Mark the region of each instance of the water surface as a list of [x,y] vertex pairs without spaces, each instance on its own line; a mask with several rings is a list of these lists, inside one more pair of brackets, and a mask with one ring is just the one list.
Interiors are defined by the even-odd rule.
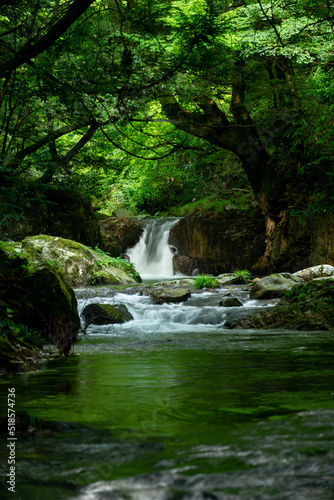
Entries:
[[[110,327],[90,326],[67,361],[54,359],[40,372],[1,379],[1,408],[6,407],[4,397],[8,386],[15,386],[17,395],[17,410],[27,410],[37,426],[38,419],[60,422],[58,429],[19,436],[17,444],[17,493],[6,495],[7,451],[1,442],[1,475],[4,498],[49,500],[105,500],[310,499],[328,500],[334,498],[334,389],[333,332],[233,331],[223,329],[227,309],[217,307],[218,296],[209,293],[199,294],[183,305],[154,306],[146,296],[115,294],[109,289],[98,290],[99,300],[127,303],[134,316],[134,322]],[[92,300],[81,290],[80,307]],[[241,289],[236,292],[247,307],[247,294]]]

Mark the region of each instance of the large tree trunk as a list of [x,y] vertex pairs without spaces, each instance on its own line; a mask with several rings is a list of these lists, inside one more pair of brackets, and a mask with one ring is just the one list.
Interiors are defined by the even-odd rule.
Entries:
[[[165,115],[176,127],[198,137],[204,138],[211,143],[233,152],[240,158],[244,170],[265,218],[266,230],[266,249],[264,255],[254,267],[254,271],[264,274],[284,269],[289,270],[300,268],[306,262],[307,245],[296,243],[306,241],[310,237],[308,228],[301,225],[289,213],[291,209],[305,204],[307,194],[300,193],[294,184],[294,178],[287,179],[277,166],[277,162],[267,153],[257,129],[252,122],[244,103],[242,85],[237,81],[233,88],[231,111],[236,119],[232,122],[228,119],[223,111],[219,109],[215,102],[207,96],[201,96],[197,99],[197,103],[202,112],[190,112],[183,109],[173,95],[167,95],[160,98]],[[278,132],[281,125],[278,121],[273,127],[273,131]]]

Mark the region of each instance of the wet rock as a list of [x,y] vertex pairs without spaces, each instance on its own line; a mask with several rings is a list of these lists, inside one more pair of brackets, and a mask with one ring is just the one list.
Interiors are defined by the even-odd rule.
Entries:
[[227,312],[225,322],[223,328],[233,329],[238,328],[241,324],[240,328],[248,328],[248,323],[253,325],[251,318],[258,312],[258,308],[244,308],[242,309],[232,309]]
[[234,269],[250,269],[263,254],[265,247],[265,227],[263,215],[257,210],[238,210],[233,209],[220,213],[205,215],[193,215],[181,219],[171,228],[169,242],[177,248],[178,252],[174,257],[174,270],[190,276],[196,268],[198,273],[206,273],[215,275],[230,272]]
[[191,296],[189,289],[181,288],[176,289],[172,288],[159,290],[155,291],[150,291],[149,294],[153,299],[156,304],[169,303],[174,303],[183,302],[190,298]]
[[105,304],[100,304],[94,303],[86,306],[81,314],[85,317],[86,327],[87,327],[91,324],[100,325],[115,324],[119,324],[130,321],[134,319],[133,317],[124,304],[115,305]]
[[104,250],[114,257],[121,256],[128,248],[132,248],[138,242],[143,231],[143,227],[141,223],[137,221],[131,220],[126,216],[117,216],[113,217],[110,217],[99,222],[101,234],[104,242],[103,247]]
[[263,299],[278,298],[283,296],[285,291],[291,290],[293,286],[300,282],[305,282],[301,278],[285,273],[284,275],[280,274],[273,274],[267,277],[261,279],[256,282],[251,289],[250,294],[250,299]]
[[198,268],[196,267],[197,259],[195,259],[186,255],[178,254],[180,253],[175,253],[173,256],[173,266],[174,272],[178,273],[182,273],[182,274],[195,276],[195,275],[199,274]]
[[[67,355],[72,344],[76,339],[80,326],[80,322],[77,309],[77,303],[74,292],[58,271],[48,264],[37,264],[16,253],[15,248],[8,244],[0,245],[0,255],[2,279],[5,288],[0,288],[0,301],[2,293],[6,294],[6,303],[10,305],[14,321],[39,331],[45,339],[57,346],[62,354]],[[15,342],[8,338],[9,342],[14,343],[16,352],[20,349]],[[12,275],[17,276],[14,280]]]
[[218,303],[218,306],[227,307],[239,307],[244,305],[242,303],[238,298],[234,297],[229,297],[224,299]]
[[[319,265],[307,268],[304,269],[293,274],[300,277],[301,277],[306,281],[311,281],[313,279],[327,277],[334,277],[334,267],[330,265],[326,264],[321,264],[323,265]],[[310,279],[307,279],[303,278],[303,275],[312,276],[312,278]]]

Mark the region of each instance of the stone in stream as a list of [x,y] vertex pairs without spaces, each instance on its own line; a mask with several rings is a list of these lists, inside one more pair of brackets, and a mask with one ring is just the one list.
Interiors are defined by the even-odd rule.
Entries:
[[156,291],[154,290],[148,293],[153,299],[156,304],[169,303],[174,303],[183,302],[190,298],[191,296],[189,289],[183,288],[173,289],[175,288],[167,288]]
[[218,306],[227,307],[238,307],[243,306],[242,302],[236,297],[229,297],[222,300],[218,303]]
[[[306,281],[310,281],[313,279],[321,278],[334,277],[334,267],[330,265],[326,264],[322,264],[322,265],[313,266],[313,267],[306,268],[295,273],[293,274],[301,277]],[[313,277],[310,279],[305,279],[304,275],[310,275]]]
[[86,306],[82,313],[85,319],[87,328],[90,324],[101,325],[114,324],[118,324],[133,320],[133,317],[124,304],[115,305],[107,304],[100,304],[94,303]]
[[250,299],[258,299],[279,298],[283,296],[285,291],[291,290],[292,287],[297,284],[304,283],[303,279],[299,277],[288,273],[282,274],[273,274],[259,280],[255,283],[251,289],[250,294]]

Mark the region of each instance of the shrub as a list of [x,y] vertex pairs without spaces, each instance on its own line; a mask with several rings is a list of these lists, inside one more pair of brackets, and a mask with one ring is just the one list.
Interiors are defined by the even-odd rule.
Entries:
[[246,283],[246,282],[251,276],[251,272],[246,269],[244,270],[237,270],[233,273],[236,277],[237,279],[233,282],[236,283],[242,283],[240,284]]
[[134,265],[125,260],[120,257],[112,257],[107,253],[103,251],[99,248],[95,246],[94,250],[88,247],[96,253],[100,257],[95,263],[95,267],[93,273],[92,285],[100,280],[104,276],[104,272],[103,268],[108,266],[112,266],[117,268],[121,268],[122,270],[136,281],[141,283],[141,278],[139,274],[135,269]]
[[218,286],[218,282],[217,281],[214,277],[209,275],[202,274],[195,277],[194,285],[195,289],[210,288],[214,288]]

